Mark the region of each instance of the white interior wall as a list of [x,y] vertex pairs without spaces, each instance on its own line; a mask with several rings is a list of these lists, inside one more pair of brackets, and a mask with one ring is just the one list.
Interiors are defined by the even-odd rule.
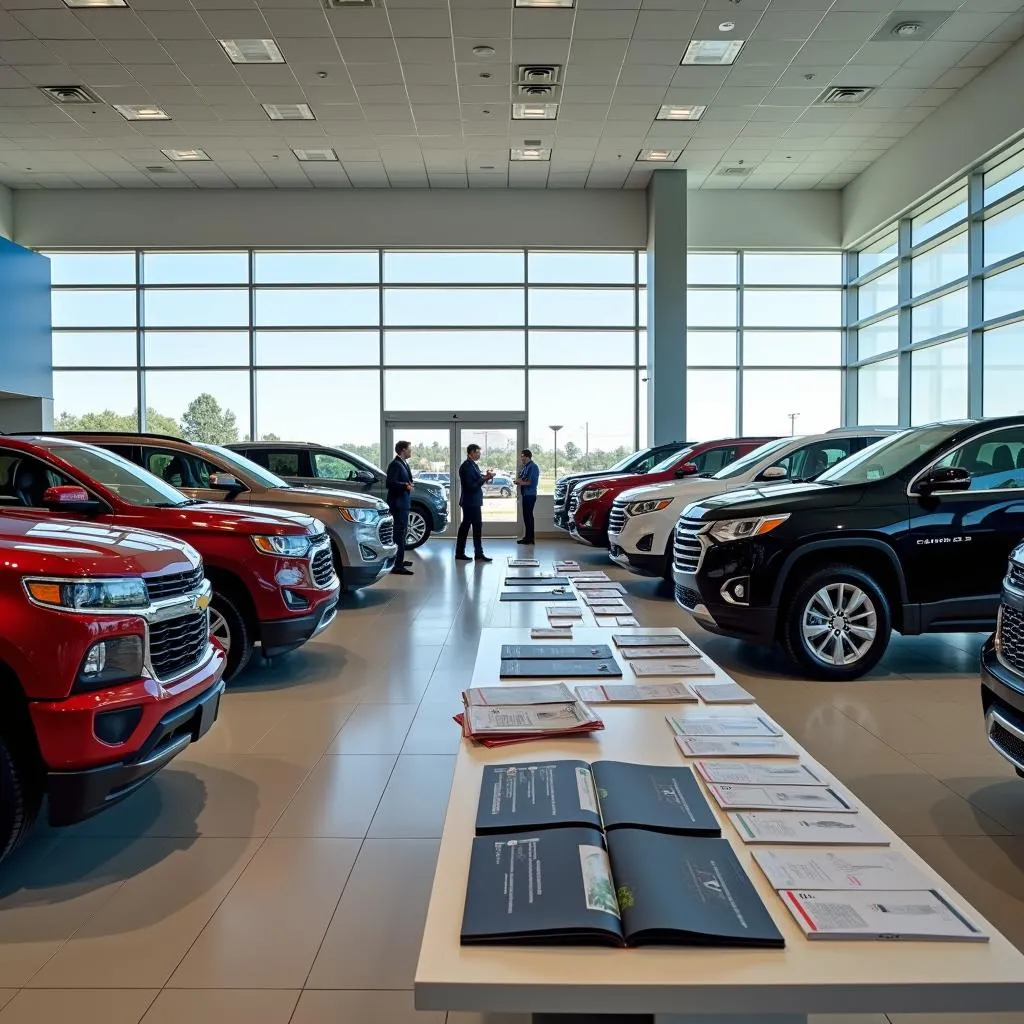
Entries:
[[843,244],[850,245],[907,210],[922,197],[963,174],[972,165],[1023,132],[1022,98],[1024,94],[1024,44],[1021,40],[927,118],[846,187],[843,193]]
[[[646,193],[639,190],[268,190],[209,191],[169,189],[90,190],[31,190],[15,192],[16,240],[30,247],[150,247],[155,248],[254,247],[581,247],[645,247],[647,226]],[[840,193],[827,191],[747,191],[733,190],[689,192],[689,243],[691,247],[832,248],[840,243]]]
[[14,239],[14,196],[10,189],[0,184],[0,236],[9,239]]

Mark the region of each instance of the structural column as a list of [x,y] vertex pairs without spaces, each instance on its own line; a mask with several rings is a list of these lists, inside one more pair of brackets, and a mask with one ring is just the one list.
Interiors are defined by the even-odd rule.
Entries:
[[686,438],[687,211],[686,171],[664,169],[653,172],[647,190],[647,294],[648,314],[647,345],[648,445]]

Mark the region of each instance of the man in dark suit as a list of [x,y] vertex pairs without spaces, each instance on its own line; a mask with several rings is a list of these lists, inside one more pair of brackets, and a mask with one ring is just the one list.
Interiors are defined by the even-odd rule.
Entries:
[[398,549],[395,564],[391,571],[395,575],[413,575],[413,571],[409,568],[411,562],[405,560],[405,543],[413,486],[413,476],[407,460],[411,456],[412,447],[409,442],[399,440],[395,446],[395,457],[388,467],[386,476],[387,502],[395,523],[395,539]]
[[472,526],[475,552],[475,560],[485,562],[493,561],[483,553],[481,533],[482,527],[483,486],[495,477],[493,472],[482,473],[477,465],[481,452],[480,445],[472,444],[467,447],[467,458],[461,465],[459,470],[460,488],[460,502],[462,517],[458,531],[455,560],[466,561],[472,560],[466,554],[466,543],[469,531]]

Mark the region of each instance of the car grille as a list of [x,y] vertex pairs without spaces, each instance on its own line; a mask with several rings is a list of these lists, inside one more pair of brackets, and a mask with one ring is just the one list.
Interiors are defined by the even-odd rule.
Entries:
[[378,536],[379,540],[382,545],[392,545],[394,542],[394,519],[389,517],[382,520],[378,527]]
[[1019,765],[1024,765],[1024,740],[1004,727],[997,719],[990,720],[989,738],[993,745],[1015,763]]
[[329,542],[315,549],[310,565],[310,570],[313,581],[316,586],[323,589],[331,587],[334,577],[333,557]]
[[625,528],[627,518],[624,504],[620,506],[618,503],[615,503],[609,516],[608,527],[609,533],[621,533]]
[[201,587],[204,577],[204,569],[201,563],[199,566],[186,572],[163,575],[145,579],[150,601],[163,600],[196,592]]
[[556,485],[554,492],[554,505],[556,509],[564,508],[567,496],[568,485],[564,483],[561,483]]
[[580,499],[578,495],[573,495],[568,506],[567,515],[570,522],[575,522],[575,515],[578,510],[580,503]]
[[153,674],[158,680],[165,681],[183,673],[200,662],[206,653],[209,642],[209,613],[205,611],[152,624],[149,633],[149,660]]
[[673,556],[674,568],[686,573],[695,573],[698,569],[702,558],[703,546],[699,536],[699,531],[702,524],[698,521],[680,519],[675,530]]
[[1008,575],[1010,583],[1016,587],[1024,589],[1024,567],[1014,562],[1009,563]]
[[675,586],[675,599],[678,604],[685,608],[692,610],[698,606],[701,602],[701,598],[699,593],[693,589],[678,585]]
[[1017,670],[1024,671],[1024,615],[1004,603],[1001,612],[997,637],[999,645],[999,655],[1003,661]]

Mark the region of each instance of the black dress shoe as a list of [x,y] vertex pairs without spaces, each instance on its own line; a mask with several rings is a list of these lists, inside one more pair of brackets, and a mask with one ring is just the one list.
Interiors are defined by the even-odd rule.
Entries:
[[413,565],[413,562],[410,560],[406,560],[402,562],[403,566],[407,568]]
[[469,556],[463,553],[457,553],[455,556],[455,560],[460,561],[472,561],[473,559]]
[[474,556],[474,561],[487,562],[492,562],[493,559],[482,554],[478,554]]
[[533,538],[523,538],[516,541],[517,544],[532,546],[536,543]]
[[391,574],[397,575],[408,576],[414,575],[413,571],[403,566],[397,566],[391,570]]

